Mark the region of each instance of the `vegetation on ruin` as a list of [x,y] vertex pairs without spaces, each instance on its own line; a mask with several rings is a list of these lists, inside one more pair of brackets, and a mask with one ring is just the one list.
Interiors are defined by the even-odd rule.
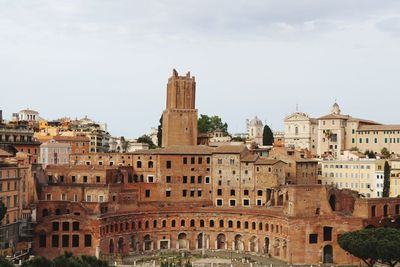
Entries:
[[91,256],[81,256],[77,257],[72,255],[72,253],[66,253],[58,257],[53,260],[50,260],[44,257],[39,256],[34,258],[34,259],[27,262],[23,263],[22,267],[109,267],[108,263],[100,260],[95,257]]
[[374,151],[372,150],[366,150],[364,153],[364,155],[369,156],[367,157],[371,159],[376,158],[376,155]]
[[2,256],[0,256],[0,266],[3,267],[14,267],[14,264],[13,264],[8,260]]
[[1,222],[5,216],[7,212],[7,208],[4,203],[0,200],[0,224]]
[[384,158],[389,158],[390,156],[390,151],[385,147],[381,149],[381,153],[383,157]]
[[386,264],[393,267],[400,261],[400,230],[393,228],[370,228],[343,234],[338,237],[338,242],[341,248],[348,252],[352,255],[359,258],[365,262],[368,266],[373,267],[377,263]]
[[156,147],[156,146],[153,142],[150,136],[146,135],[143,135],[137,139],[137,142],[140,143],[144,143],[148,144],[150,149],[155,149]]
[[266,146],[272,146],[274,142],[273,132],[272,132],[271,128],[267,125],[265,125],[263,131],[263,145]]
[[198,120],[198,129],[199,133],[209,133],[214,131],[218,129],[222,131],[226,136],[228,133],[228,124],[221,121],[223,120],[218,116],[214,115],[215,116],[210,116],[202,114],[201,114]]

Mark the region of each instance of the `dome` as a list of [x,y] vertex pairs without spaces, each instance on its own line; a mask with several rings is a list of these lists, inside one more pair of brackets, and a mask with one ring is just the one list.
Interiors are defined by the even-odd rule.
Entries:
[[332,107],[331,112],[333,114],[337,114],[338,116],[341,112],[339,105],[338,106],[337,102],[335,102]]
[[249,126],[251,127],[260,126],[262,127],[263,125],[262,121],[256,116],[256,117],[249,122]]

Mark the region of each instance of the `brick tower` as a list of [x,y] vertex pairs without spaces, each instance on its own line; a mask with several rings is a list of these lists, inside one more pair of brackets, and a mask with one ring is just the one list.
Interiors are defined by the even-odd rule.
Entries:
[[162,146],[166,147],[174,145],[197,145],[197,119],[198,115],[197,110],[195,107],[195,95],[196,91],[195,86],[195,77],[191,77],[189,72],[184,76],[178,76],[177,70],[173,69],[173,75],[169,78],[167,86],[167,98],[166,109],[163,113]]

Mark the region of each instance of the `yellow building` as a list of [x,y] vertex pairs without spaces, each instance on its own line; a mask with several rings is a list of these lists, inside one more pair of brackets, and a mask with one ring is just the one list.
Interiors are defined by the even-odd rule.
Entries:
[[397,160],[391,160],[390,162],[391,168],[390,187],[390,197],[398,197],[400,194],[400,159],[395,159]]
[[323,184],[332,184],[341,189],[350,189],[358,192],[366,197],[382,197],[384,176],[384,168],[385,160],[377,159],[360,159],[356,160],[327,160],[321,162],[321,174],[319,178]]

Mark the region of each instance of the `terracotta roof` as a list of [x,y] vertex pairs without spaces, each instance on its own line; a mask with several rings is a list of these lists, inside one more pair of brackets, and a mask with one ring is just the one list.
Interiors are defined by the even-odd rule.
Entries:
[[0,157],[9,157],[13,155],[11,154],[6,151],[2,149],[0,149]]
[[300,160],[296,160],[296,162],[301,163],[318,163],[318,160],[308,159],[298,159]]
[[53,139],[57,141],[77,141],[82,142],[89,141],[89,138],[88,137],[80,136],[54,136],[54,138]]
[[254,162],[260,157],[256,154],[249,154],[245,156],[240,160],[243,162]]
[[287,164],[281,160],[271,159],[263,158],[259,158],[255,163],[255,165],[274,165],[280,162]]
[[360,130],[378,131],[382,130],[393,131],[400,131],[400,125],[362,125],[357,129]]
[[207,154],[211,155],[214,149],[207,146],[167,146],[169,147],[155,149],[135,151],[133,154],[166,154],[164,155],[172,154],[176,154],[181,155],[179,154],[194,155],[202,155]]
[[216,154],[238,154],[243,152],[243,151],[247,150],[246,146],[243,144],[239,145],[227,145],[221,146],[216,148],[213,153]]

